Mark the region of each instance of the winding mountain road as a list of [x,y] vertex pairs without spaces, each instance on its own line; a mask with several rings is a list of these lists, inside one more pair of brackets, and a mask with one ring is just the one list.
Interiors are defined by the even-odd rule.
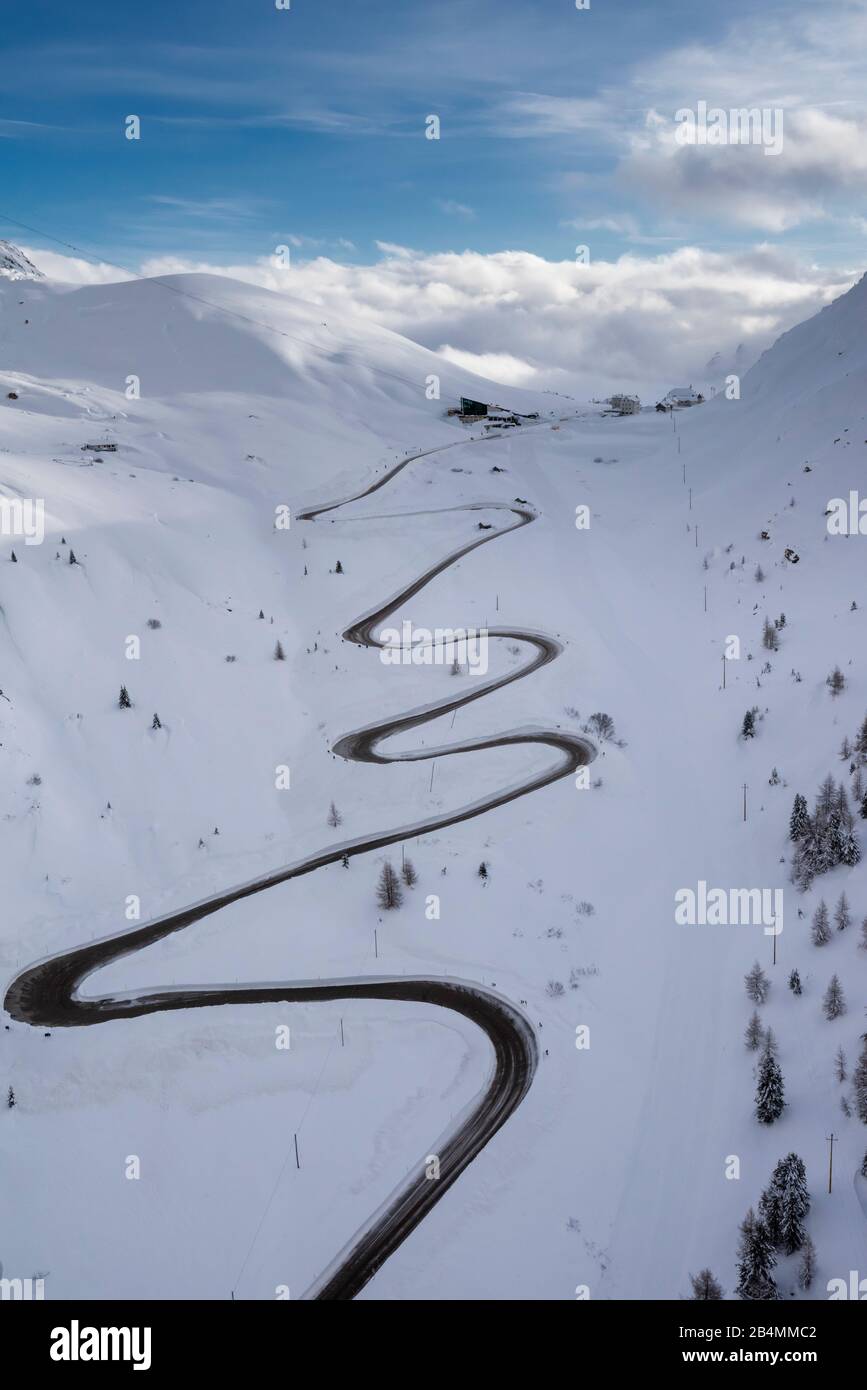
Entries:
[[[377,750],[388,737],[429,722],[523,678],[555,659],[562,649],[556,639],[531,630],[501,627],[488,630],[489,638],[524,643],[532,649],[530,661],[465,693],[343,735],[332,750],[343,758],[377,764],[438,758],[476,750],[522,744],[542,744],[561,755],[552,765],[514,785],[452,811],[339,844],[128,931],[80,946],[29,966],[10,983],[4,1003],[10,1017],[38,1027],[78,1027],[161,1012],[225,1005],[310,1002],[343,999],[405,1000],[455,1010],[479,1026],[493,1046],[493,1063],[485,1086],[470,1110],[439,1147],[440,1178],[428,1178],[423,1159],[306,1293],[306,1299],[352,1300],[426,1215],[516,1109],[529,1089],[539,1059],[534,1029],[519,1008],[494,991],[460,979],[372,976],[326,981],[210,988],[178,988],[127,996],[81,997],[80,986],[96,971],[235,903],[350,856],[366,853],[470,819],[567,776],[595,758],[595,748],[586,738],[560,729],[528,728],[438,747],[389,755]],[[363,647],[382,647],[374,632],[381,622],[463,555],[533,521],[535,515],[530,506],[474,503],[463,510],[506,510],[515,520],[456,549],[376,609],[351,623],[342,637]],[[442,451],[434,448],[405,458],[355,496],[303,511],[297,519],[307,521],[378,491],[416,459]]]

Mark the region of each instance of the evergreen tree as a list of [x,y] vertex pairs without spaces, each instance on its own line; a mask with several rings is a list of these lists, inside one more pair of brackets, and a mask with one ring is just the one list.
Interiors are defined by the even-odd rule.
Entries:
[[14,548],[11,552],[10,558],[12,563],[18,563],[17,557],[15,553]]
[[708,1268],[700,1271],[698,1275],[689,1275],[693,1291],[692,1297],[693,1301],[718,1301],[723,1299],[723,1291],[720,1285]]
[[327,824],[334,829],[342,823],[342,816],[337,809],[335,804],[332,800],[327,817]]
[[837,665],[826,680],[826,682],[831,692],[833,698],[841,693],[845,687],[846,682],[844,674]]
[[341,562],[338,560],[335,567],[335,574],[343,574],[344,572]]
[[846,1012],[846,1006],[844,994],[838,976],[834,973],[823,998],[823,1011],[827,1020],[832,1021]]
[[764,1032],[758,1012],[754,1011],[748,1023],[745,1033],[745,1045],[749,1051],[757,1051],[762,1043]]
[[852,782],[852,795],[856,804],[859,806],[864,796],[864,788],[861,767],[856,767]]
[[401,873],[403,880],[406,886],[412,888],[418,880],[418,876],[411,860],[407,858],[403,861]]
[[259,610],[258,619],[260,620],[264,620],[264,613],[262,609]]
[[859,814],[862,819],[867,819],[867,793],[865,793],[861,801],[859,808]]
[[152,729],[155,730],[162,728],[162,724],[156,711],[153,716]]
[[850,828],[844,832],[841,853],[841,862],[848,867],[853,867],[860,861],[862,853],[853,829]]
[[810,819],[806,799],[802,794],[798,793],[795,797],[790,819],[789,836],[791,840],[796,842],[802,839],[810,825]]
[[274,651],[274,659],[277,661],[285,661],[285,652],[279,639],[276,643]]
[[804,1221],[810,1209],[810,1197],[807,1187],[805,1165],[797,1154],[791,1153],[776,1165],[772,1179],[771,1187],[778,1199],[779,1222],[779,1238],[778,1243],[787,1255],[793,1254],[803,1246],[805,1238]]
[[771,1184],[762,1192],[758,1205],[758,1216],[765,1226],[769,1240],[775,1248],[779,1247],[781,1240],[782,1218],[782,1205],[780,1192],[772,1179]]
[[859,949],[867,949],[867,916],[862,920],[861,929],[861,935],[862,939],[859,943]]
[[486,864],[483,860],[478,867],[478,875],[484,884],[488,882],[489,872]]
[[848,736],[845,736],[842,742],[839,755],[841,761],[848,761],[852,755],[852,748]]
[[831,938],[831,933],[828,921],[828,910],[824,900],[821,900],[813,916],[811,928],[811,936],[814,945],[819,946],[826,944]]
[[788,983],[791,991],[794,995],[800,996],[802,993],[802,985],[799,973],[797,969],[793,969],[790,974]]
[[777,651],[779,647],[779,640],[776,626],[765,616],[762,638],[763,646],[767,649],[773,651]]
[[847,897],[844,890],[840,896],[836,905],[834,913],[834,921],[838,931],[843,931],[851,925],[851,913]]
[[757,1218],[751,1207],[742,1223],[737,1265],[738,1277],[736,1292],[741,1299],[753,1301],[775,1300],[778,1296],[776,1286],[772,1276],[776,1263],[774,1250],[763,1222]]
[[68,561],[69,565],[77,565],[77,560],[74,553],[74,550],[70,549]]
[[342,865],[345,869],[350,867],[350,862],[348,854],[344,853],[342,857]]
[[119,708],[124,709],[132,708],[132,703],[129,694],[125,685],[122,685],[120,691],[118,703]]
[[757,960],[751,969],[744,977],[745,986],[748,997],[755,1003],[761,1005],[765,1003],[769,992],[770,982]]
[[809,1235],[805,1235],[799,1264],[798,1277],[799,1286],[805,1291],[809,1291],[815,1278],[816,1260],[815,1248]]
[[771,1043],[767,1039],[759,1063],[755,1105],[756,1118],[763,1124],[770,1124],[780,1117],[785,1106],[783,1077]]
[[865,1151],[864,1157],[861,1165],[860,1172],[861,1176],[867,1178],[867,1151]]
[[846,1056],[842,1046],[839,1046],[835,1055],[835,1074],[838,1081],[841,1084],[845,1083],[848,1074],[847,1067]]
[[384,910],[391,910],[400,907],[402,903],[402,890],[397,876],[393,867],[389,861],[385,861],[382,868],[377,889],[377,901],[380,908]]
[[867,714],[865,716],[854,744],[854,751],[860,763],[867,763]]
[[754,709],[750,709],[745,712],[741,732],[741,737],[745,739],[755,737],[755,713]]
[[860,1120],[867,1125],[867,1035],[864,1035],[864,1040],[860,1057],[853,1076],[853,1092],[856,1107]]
[[14,1108],[16,1101],[13,1088],[10,1086],[8,1090],[7,1101],[7,1108]]

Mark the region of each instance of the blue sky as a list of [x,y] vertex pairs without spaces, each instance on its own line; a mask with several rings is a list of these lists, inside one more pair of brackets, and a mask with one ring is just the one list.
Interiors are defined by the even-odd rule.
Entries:
[[[373,319],[493,376],[516,383],[629,381],[650,361],[686,381],[712,353],[730,357],[742,342],[750,356],[854,282],[867,257],[867,0],[792,5],[791,0],[590,0],[589,10],[565,0],[295,0],[287,12],[268,0],[149,0],[143,4],[98,0],[76,7],[29,0],[7,25],[0,85],[0,235],[21,244],[47,272],[65,280],[117,278],[116,265],[148,274],[210,269]],[[756,142],[682,143],[676,113],[699,105],[783,112],[786,140],[775,158]],[[274,250],[290,245],[292,280],[273,268]],[[50,236],[83,249],[87,257],[62,259]],[[424,138],[428,115],[441,119],[441,139]],[[124,138],[129,115],[141,119],[141,140]],[[576,246],[589,247],[587,264],[576,264]]]
[[[729,97],[708,92],[708,68],[677,71],[676,54],[691,45],[732,54],[738,34],[759,17],[765,34],[792,24],[793,6],[742,0],[707,6],[692,0],[595,0],[582,12],[569,0],[440,0],[428,5],[394,0],[292,0],[292,10],[279,12],[270,0],[153,0],[141,5],[92,0],[78,7],[28,0],[7,36],[0,96],[1,214],[11,215],[99,253],[136,262],[158,253],[227,258],[263,255],[290,233],[344,259],[369,260],[378,240],[425,250],[521,248],[554,259],[574,253],[574,220],[587,219],[596,253],[609,258],[628,245],[745,244],[750,229],[679,205],[674,211],[618,175],[629,133],[640,130],[649,109]],[[762,99],[743,72],[728,82],[731,101]],[[432,112],[441,116],[442,139],[424,139],[424,117]],[[124,139],[124,117],[141,116],[142,140]],[[814,244],[815,228],[784,229],[792,242]],[[791,96],[791,72],[781,72],[779,96]],[[829,243],[852,239],[835,228]]]

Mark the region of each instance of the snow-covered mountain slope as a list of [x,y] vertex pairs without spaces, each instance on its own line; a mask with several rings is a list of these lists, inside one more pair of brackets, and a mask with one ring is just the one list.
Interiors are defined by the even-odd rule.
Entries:
[[16,280],[26,279],[39,280],[44,278],[43,274],[18,247],[7,241],[0,239],[0,277]]
[[[677,415],[552,417],[493,441],[474,441],[444,411],[460,392],[548,413],[557,400],[479,383],[406,340],[361,323],[322,321],[316,308],[208,276],[73,289],[44,283],[0,285],[0,478],[6,498],[45,498],[45,542],[0,541],[0,748],[5,906],[0,932],[4,984],[35,959],[125,927],[138,897],[145,920],[341,840],[460,807],[521,780],[551,756],[518,746],[387,767],[343,762],[330,751],[345,732],[425,705],[476,679],[441,667],[386,666],[338,634],[503,514],[464,507],[529,499],[538,519],[462,558],[408,602],[402,615],[418,626],[516,625],[556,636],[563,655],[530,677],[392,742],[390,751],[435,747],[533,724],[581,728],[594,711],[609,711],[625,744],[602,743],[589,788],[566,781],[405,846],[420,876],[397,913],[380,912],[373,893],[383,854],[368,854],[240,903],[88,980],[89,992],[423,971],[481,980],[527,1006],[543,1055],[521,1108],[365,1290],[366,1298],[532,1298],[681,1297],[690,1272],[709,1264],[731,1295],[738,1223],[790,1149],[806,1160],[820,1270],[811,1297],[864,1260],[863,1124],[842,1114],[833,1053],[857,1060],[867,959],[856,939],[867,905],[865,866],[833,869],[801,897],[789,884],[791,798],[848,769],[836,755],[866,713],[864,537],[827,537],[825,508],[864,480],[864,284],[783,339],[743,378],[741,395]],[[270,1297],[282,1285],[302,1293],[467,1105],[490,1065],[474,1029],[444,1011],[346,1002],[313,1007],[195,1010],[43,1035],[16,1022],[0,1032],[0,1082],[14,1086],[16,1107],[0,1112],[0,1143],[13,1180],[0,1195],[4,1274],[48,1271],[48,1296]],[[776,967],[762,927],[677,926],[675,894],[702,881],[727,888],[783,887],[786,911]],[[772,980],[762,1017],[776,1032],[789,1105],[775,1125],[757,1125],[743,975],[759,956]],[[845,887],[856,922],[820,950],[809,942],[809,917],[821,895],[833,903]],[[353,496],[405,453],[439,447],[366,499],[300,523],[303,506]],[[831,972],[841,976],[849,1011],[827,1023],[820,1002]],[[509,670],[525,659],[518,643],[490,643],[491,670]],[[825,1193],[826,1133],[839,1135],[834,1194]],[[784,613],[777,653],[761,647],[763,617]],[[763,713],[754,740],[737,737],[749,706]],[[838,663],[848,684],[834,699],[824,680]],[[724,643],[735,634],[742,648],[722,679]],[[794,1262],[783,1262],[779,1287],[796,1289]],[[806,983],[798,999],[785,986],[795,965]],[[275,1029],[289,1024],[292,1049],[275,1048]],[[142,1179],[126,1180],[127,1156],[140,1156]],[[426,398],[429,376],[441,377],[441,400]],[[274,527],[281,505],[292,509],[290,530]]]

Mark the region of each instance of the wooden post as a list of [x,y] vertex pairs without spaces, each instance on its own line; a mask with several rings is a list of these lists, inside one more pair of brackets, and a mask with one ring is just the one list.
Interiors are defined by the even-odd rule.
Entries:
[[340,1021],[341,1047],[345,1046],[344,1027],[344,1022],[342,1018],[341,1017]]
[[298,1140],[297,1133],[295,1133],[294,1138],[295,1151],[296,1161],[296,1166],[300,1171],[300,1162],[298,1146]]
[[830,1145],[829,1156],[829,1167],[828,1192],[830,1195],[832,1191],[833,1165],[833,1146],[836,1136],[832,1133],[827,1138]]
[[747,819],[747,796],[748,784],[743,784],[743,819],[745,823]]

